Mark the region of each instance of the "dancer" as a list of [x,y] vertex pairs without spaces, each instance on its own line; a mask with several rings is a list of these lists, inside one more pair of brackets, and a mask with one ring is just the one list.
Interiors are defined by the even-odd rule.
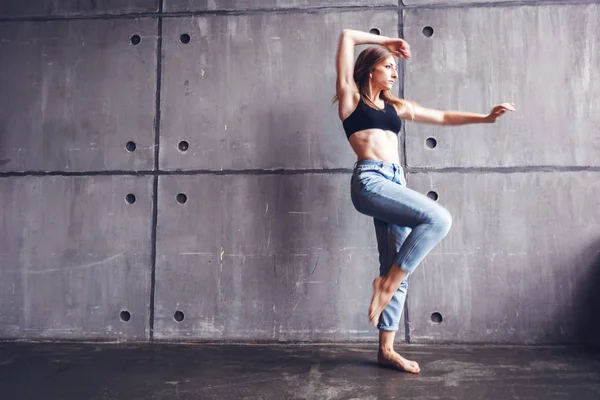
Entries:
[[[398,135],[401,129],[401,120],[443,125],[460,125],[478,123],[492,123],[507,111],[515,111],[514,104],[506,103],[495,106],[488,115],[456,111],[443,111],[427,108],[392,95],[391,88],[398,76],[395,57],[411,58],[410,47],[404,40],[345,29],[340,36],[336,62],[337,68],[336,97],[339,108],[338,112],[349,142],[358,159],[355,165],[351,180],[351,200],[357,211],[374,218],[380,265],[379,277],[373,281],[373,294],[368,313],[369,321],[379,329],[378,363],[412,373],[420,373],[420,368],[417,362],[406,359],[394,351],[393,343],[403,309],[408,286],[407,279],[423,259],[448,234],[452,221],[450,213],[438,203],[424,195],[407,188],[403,169],[400,165],[398,150]],[[354,45],[375,44],[360,53],[354,63]]]

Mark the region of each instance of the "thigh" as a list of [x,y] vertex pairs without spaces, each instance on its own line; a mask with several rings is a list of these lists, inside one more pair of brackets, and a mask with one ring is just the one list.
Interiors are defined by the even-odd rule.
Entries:
[[356,179],[353,186],[353,195],[358,211],[393,225],[413,228],[432,215],[446,211],[440,205],[428,197],[391,180],[376,172],[369,172],[361,175],[360,179]]

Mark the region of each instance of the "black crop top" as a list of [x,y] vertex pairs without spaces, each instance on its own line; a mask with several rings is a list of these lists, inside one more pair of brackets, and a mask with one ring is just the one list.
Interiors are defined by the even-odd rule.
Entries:
[[401,126],[401,120],[398,115],[395,108],[390,104],[386,103],[384,109],[382,110],[375,109],[364,103],[361,97],[355,110],[343,122],[343,126],[348,140],[352,134],[358,131],[376,128],[391,131],[397,134],[400,132]]

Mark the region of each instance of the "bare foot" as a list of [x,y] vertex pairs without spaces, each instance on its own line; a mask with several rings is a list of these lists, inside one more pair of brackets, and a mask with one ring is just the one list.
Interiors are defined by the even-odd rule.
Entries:
[[382,350],[380,349],[378,353],[378,364],[383,366],[390,367],[394,367],[400,370],[416,374],[420,373],[420,367],[417,362],[406,359],[392,349],[390,350]]
[[374,293],[370,304],[369,311],[369,320],[372,325],[376,327],[378,323],[379,317],[381,313],[385,307],[389,302],[393,296],[393,292],[389,293],[385,290],[384,286],[384,281],[382,277],[377,277],[373,282],[373,291]]

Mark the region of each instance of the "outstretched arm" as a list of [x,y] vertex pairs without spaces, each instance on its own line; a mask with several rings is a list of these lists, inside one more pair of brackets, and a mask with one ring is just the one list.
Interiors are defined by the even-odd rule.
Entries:
[[418,104],[412,103],[412,109],[407,108],[400,114],[401,118],[411,120],[415,122],[443,125],[460,125],[480,123],[494,123],[498,117],[502,115],[507,111],[516,111],[513,103],[503,103],[495,106],[489,114],[483,114],[459,111],[444,111],[422,107]]

